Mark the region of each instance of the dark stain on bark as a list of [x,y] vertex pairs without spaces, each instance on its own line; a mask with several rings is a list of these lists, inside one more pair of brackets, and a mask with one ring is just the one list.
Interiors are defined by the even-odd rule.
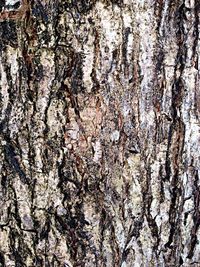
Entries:
[[1,38],[0,46],[0,50],[5,49],[6,46],[9,45],[15,48],[17,48],[18,42],[17,37],[17,33],[16,22],[14,21],[4,21],[0,22],[0,40]]
[[40,240],[47,239],[48,241],[48,235],[50,231],[50,227],[51,223],[50,219],[47,215],[47,218],[45,224],[40,233]]
[[1,251],[0,254],[0,267],[6,267],[5,262],[5,258],[3,253]]
[[157,0],[156,2],[155,0],[155,5],[154,12],[157,19],[157,27],[156,29],[158,33],[159,31],[161,22],[164,9],[164,4],[163,0]]
[[[199,16],[200,8],[200,4],[198,0],[195,0],[195,5],[194,9],[195,21],[193,29],[194,29],[193,32],[194,37],[193,50],[193,58],[194,58],[196,62],[198,62],[197,49],[199,37]],[[199,66],[197,65],[195,64],[195,66]]]
[[111,0],[112,4],[115,5],[119,5],[117,6],[122,7],[124,3],[124,1],[122,0]]
[[165,246],[169,248],[171,248],[171,243],[173,242],[173,238],[179,231],[178,227],[179,224],[177,223],[180,218],[180,213],[179,215],[178,209],[182,209],[181,204],[179,200],[183,193],[182,191],[180,179],[180,174],[181,156],[183,152],[185,129],[183,122],[179,119],[173,125],[173,135],[172,133],[173,138],[175,138],[174,144],[172,148],[173,153],[170,159],[171,165],[172,170],[173,168],[173,173],[174,173],[171,179],[171,201],[169,213],[169,222],[171,226],[170,232],[169,239]]
[[1,12],[5,5],[5,0],[2,0],[0,3],[0,12]]
[[165,171],[166,175],[164,179],[165,180],[169,181],[170,180],[171,172],[171,167],[170,152],[171,143],[172,139],[173,125],[170,125],[168,137],[168,142],[166,155],[165,166]]
[[76,95],[79,93],[85,92],[82,84],[83,73],[82,68],[83,64],[83,55],[80,53],[75,53],[74,56],[73,69],[71,79],[71,85],[72,93]]
[[64,1],[63,9],[64,7],[64,9],[68,9],[68,10],[70,9],[74,11],[75,11],[75,12],[77,16],[80,15],[87,15],[87,13],[89,13],[95,4],[97,2],[94,0],[73,0],[71,1]]
[[165,247],[172,249],[173,246],[170,244],[173,242],[173,238],[176,233],[177,229],[176,222],[176,218],[178,205],[177,201],[178,197],[180,194],[181,193],[179,188],[178,187],[178,173],[177,173],[173,176],[172,187],[173,185],[171,192],[171,201],[169,215],[169,222],[171,226],[170,231],[170,233],[168,241],[165,245]]
[[129,65],[127,61],[127,51],[128,39],[131,32],[129,27],[128,27],[124,29],[123,35],[122,50],[122,66],[124,67],[123,69],[125,78],[126,77],[128,77],[128,67]]
[[33,0],[32,3],[32,7],[31,9],[33,17],[34,15],[37,19],[37,21],[41,20],[44,23],[48,23],[48,15],[47,11],[43,5],[42,5],[40,1],[34,1],[37,3],[33,3]]
[[14,172],[18,174],[23,183],[29,184],[30,182],[25,173],[22,169],[20,165],[18,158],[17,160],[17,155],[13,146],[9,144],[8,144],[4,146],[5,151],[5,155],[6,159],[10,165]]
[[192,258],[194,254],[194,250],[197,242],[197,232],[199,228],[200,224],[200,189],[199,184],[198,186],[199,180],[198,171],[195,171],[194,176],[194,187],[193,191],[194,195],[194,205],[193,222],[194,224],[192,228],[191,233],[190,249],[187,257],[190,259]]

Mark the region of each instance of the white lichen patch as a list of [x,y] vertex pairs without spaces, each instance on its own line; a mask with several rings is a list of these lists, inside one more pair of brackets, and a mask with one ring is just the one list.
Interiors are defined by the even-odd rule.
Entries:
[[43,68],[43,72],[46,73],[48,73],[48,75],[44,75],[39,85],[39,95],[37,103],[36,102],[38,114],[40,114],[40,119],[42,119],[45,115],[45,111],[48,101],[48,99],[50,91],[51,84],[54,78],[55,71],[54,60],[54,54],[45,50],[44,50],[41,56],[41,63]]
[[16,83],[17,77],[17,72],[19,71],[18,60],[19,55],[18,50],[15,49],[11,47],[9,47],[8,52],[8,61],[10,65],[11,69],[11,74],[13,83]]
[[117,142],[118,141],[120,136],[120,132],[117,130],[116,130],[112,132],[111,135],[111,141],[113,142]]
[[18,0],[6,0],[6,5],[16,5],[14,4],[21,2]]
[[[59,136],[63,135],[62,130],[62,125],[65,124],[66,118],[67,117],[63,115],[64,108],[64,104],[62,101],[58,101],[54,100],[56,101],[52,101],[48,109],[47,116],[47,123],[50,129],[50,137],[53,137],[56,133],[58,137]],[[55,111],[56,109],[56,113]]]
[[2,102],[3,104],[1,114],[2,112],[2,119],[4,119],[6,109],[8,105],[9,96],[8,89],[9,89],[8,82],[6,75],[6,72],[5,71],[2,63],[0,59],[0,72],[1,74],[0,85],[2,89],[1,90],[1,94]]
[[98,163],[98,161],[99,163],[102,157],[102,149],[101,144],[99,140],[98,140],[93,144],[94,154],[93,160]]
[[137,174],[137,170],[138,172],[141,165],[141,156],[138,154],[135,155],[133,155],[127,158],[127,161],[130,168],[132,174]]
[[128,208],[127,213],[130,212],[133,216],[138,217],[142,212],[142,190],[141,186],[137,180],[135,179],[133,184],[131,188],[130,202],[127,208]]
[[115,12],[112,12],[111,6],[108,8],[104,8],[104,6],[101,2],[97,2],[96,6],[100,17],[101,19],[102,30],[104,35],[104,42],[106,41],[107,44],[111,51],[118,45],[120,41],[119,38],[118,31],[120,28],[120,21],[119,19],[120,15],[120,11],[115,5]]
[[143,253],[144,257],[143,259],[144,265],[146,265],[152,260],[153,254],[153,245],[155,241],[152,236],[151,232],[146,219],[145,218],[142,229],[140,233],[140,239],[142,246]]
[[158,213],[159,213],[160,207],[160,193],[161,189],[160,187],[160,183],[158,183],[159,175],[160,163],[159,161],[155,161],[154,164],[151,165],[151,189],[153,200],[152,198],[151,207],[151,211],[150,211],[153,218],[155,218]]
[[93,62],[94,56],[94,47],[93,43],[94,41],[94,37],[90,35],[89,36],[88,41],[84,46],[83,51],[84,49],[84,55],[83,72],[83,79],[84,85],[86,89],[88,92],[89,93],[91,92],[93,84],[91,75],[92,75]]
[[95,211],[95,205],[90,199],[86,199],[84,205],[84,212],[85,218],[88,223],[86,227],[87,230],[90,231],[92,239],[93,244],[98,247],[99,245],[98,235],[100,228],[99,221],[100,223],[99,219],[100,221],[99,213],[98,215]]

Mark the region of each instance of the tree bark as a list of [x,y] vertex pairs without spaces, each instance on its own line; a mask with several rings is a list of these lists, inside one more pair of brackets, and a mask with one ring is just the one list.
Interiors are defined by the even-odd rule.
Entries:
[[200,169],[199,152],[200,139],[199,40],[199,18],[200,4],[197,0],[32,0],[5,0],[0,3],[0,173],[0,266],[13,267],[33,266],[98,267],[155,267],[200,266],[200,192],[199,173]]

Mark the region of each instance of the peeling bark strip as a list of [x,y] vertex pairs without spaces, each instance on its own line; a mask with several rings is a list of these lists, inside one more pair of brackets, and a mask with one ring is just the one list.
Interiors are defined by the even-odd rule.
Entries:
[[0,266],[11,267],[55,266],[82,267],[200,267],[200,195],[199,180],[200,162],[199,158],[200,130],[199,49],[200,5],[198,0],[162,1],[142,0],[87,0],[83,1],[43,0],[5,0],[0,2],[0,205]]

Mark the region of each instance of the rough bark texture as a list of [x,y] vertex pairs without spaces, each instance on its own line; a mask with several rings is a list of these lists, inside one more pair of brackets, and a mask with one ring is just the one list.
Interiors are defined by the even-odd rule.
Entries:
[[155,267],[200,266],[200,207],[199,152],[200,138],[199,131],[200,101],[199,78],[199,20],[200,4],[198,0],[22,0],[0,0],[0,7],[0,195],[0,266],[13,267],[33,266],[98,267]]

